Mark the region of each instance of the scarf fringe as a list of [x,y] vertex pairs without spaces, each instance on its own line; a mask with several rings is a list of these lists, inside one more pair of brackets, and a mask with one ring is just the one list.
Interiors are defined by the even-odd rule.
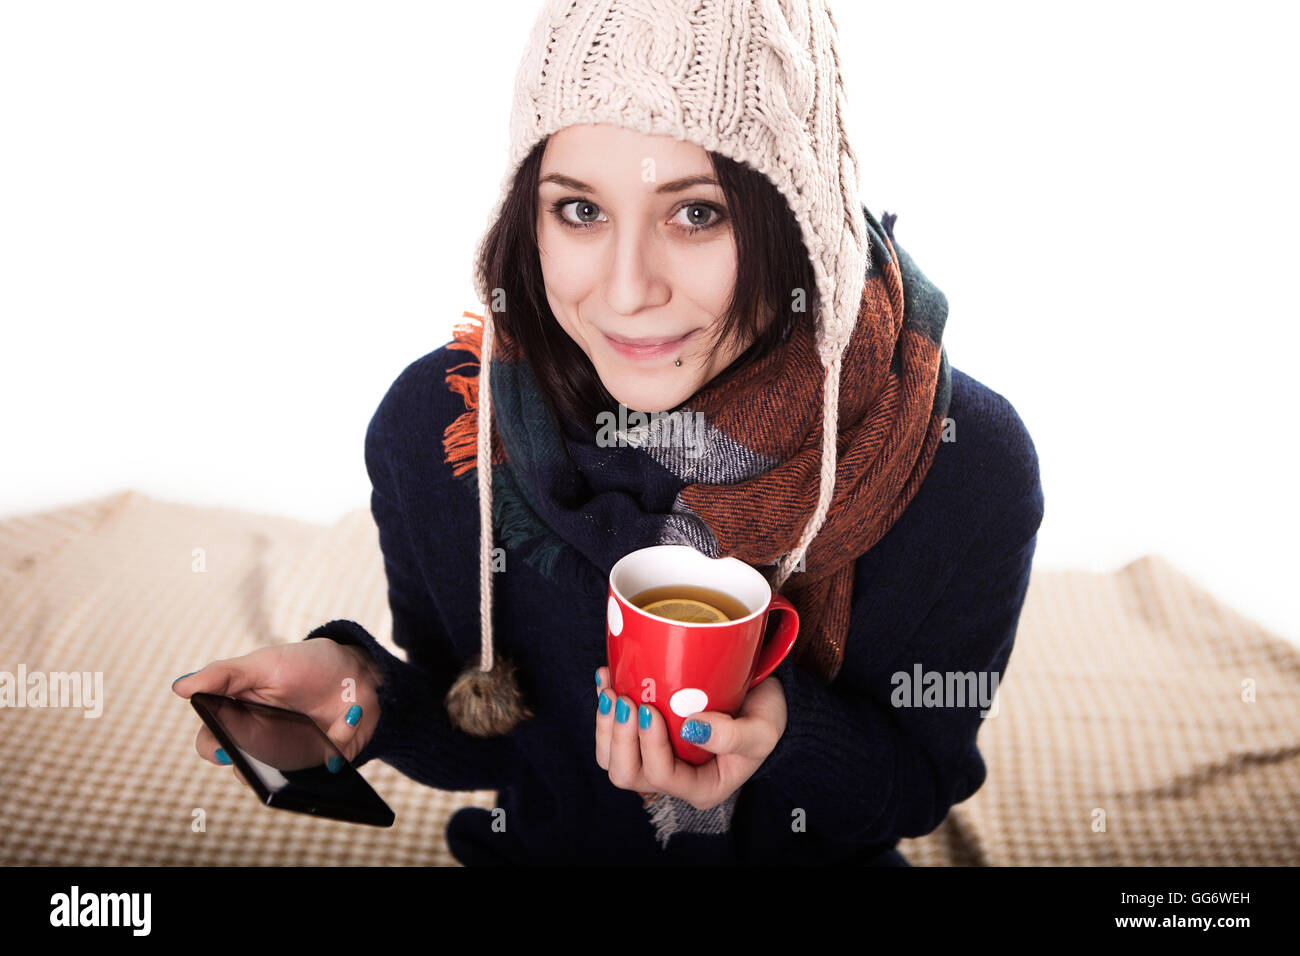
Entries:
[[665,799],[668,795],[660,793],[642,793],[643,801],[643,807],[648,812],[651,822],[655,829],[656,838],[661,850],[666,848],[672,837],[678,830],[675,807],[670,799]]
[[643,801],[643,808],[649,815],[660,849],[666,849],[673,836],[679,833],[718,835],[727,833],[730,829],[739,792],[739,788],[721,804],[707,811],[698,810],[685,800],[665,793],[638,792]]
[[[453,466],[453,475],[459,476],[473,470],[477,464],[477,416],[479,389],[478,370],[481,364],[482,321],[484,317],[464,310],[463,316],[475,321],[459,323],[453,327],[453,340],[445,347],[467,351],[473,356],[473,360],[464,362],[447,370],[446,381],[449,389],[463,398],[467,409],[445,429],[444,440],[445,460]],[[459,368],[474,367],[475,375],[452,374]]]

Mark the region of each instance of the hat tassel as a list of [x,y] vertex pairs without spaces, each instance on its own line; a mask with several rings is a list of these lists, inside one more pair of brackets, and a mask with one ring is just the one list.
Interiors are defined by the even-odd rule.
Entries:
[[515,665],[504,658],[493,660],[492,621],[491,519],[490,394],[489,376],[492,352],[493,324],[490,306],[484,312],[477,392],[477,461],[480,514],[480,591],[481,651],[480,660],[467,666],[448,691],[445,702],[452,723],[466,733],[478,737],[503,736],[534,715],[525,703],[517,682]]

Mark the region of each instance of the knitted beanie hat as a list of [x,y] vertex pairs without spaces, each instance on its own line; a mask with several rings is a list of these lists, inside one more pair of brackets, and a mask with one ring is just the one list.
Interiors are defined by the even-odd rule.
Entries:
[[[825,370],[821,470],[818,502],[795,547],[778,562],[771,584],[779,589],[799,562],[827,516],[834,486],[841,358],[858,316],[869,254],[864,213],[858,197],[858,162],[845,133],[844,94],[836,49],[837,30],[825,0],[545,0],[517,72],[511,117],[509,163],[489,226],[499,218],[520,165],[541,139],[573,124],[611,124],[649,135],[667,135],[746,164],[767,177],[784,197],[797,220],[815,272],[819,298],[816,318],[817,350]],[[448,713],[462,730],[478,736],[503,735],[528,716],[507,661],[494,666],[492,638],[491,397],[489,377],[493,344],[492,291],[480,270],[474,276],[477,295],[485,305],[478,386],[477,470],[481,528],[480,571],[481,658],[465,671],[447,694]],[[491,227],[476,249],[475,262],[480,262]]]

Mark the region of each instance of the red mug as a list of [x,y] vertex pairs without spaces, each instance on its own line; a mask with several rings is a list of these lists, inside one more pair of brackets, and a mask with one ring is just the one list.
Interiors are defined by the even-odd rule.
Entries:
[[[736,715],[749,691],[772,673],[793,648],[798,632],[798,614],[786,598],[773,592],[767,580],[756,570],[737,558],[710,558],[689,545],[658,545],[631,552],[618,561],[610,571],[607,607],[607,653],[614,693],[657,708],[666,721],[676,755],[695,766],[705,763],[715,755],[679,737],[682,725],[692,714],[707,710]],[[714,623],[681,622],[645,612],[631,600],[649,589],[676,585],[706,587],[722,592],[741,602],[749,612],[744,618]],[[771,639],[764,642],[769,612],[781,612],[781,619]]]

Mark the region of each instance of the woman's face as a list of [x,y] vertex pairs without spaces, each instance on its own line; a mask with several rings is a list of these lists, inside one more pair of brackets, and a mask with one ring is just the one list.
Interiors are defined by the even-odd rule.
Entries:
[[747,340],[706,352],[707,340],[715,333],[731,297],[736,271],[736,251],[729,211],[705,149],[667,136],[649,136],[614,125],[572,125],[550,136],[542,158],[539,176],[537,235],[547,300],[560,325],[587,355],[609,393],[632,411],[653,412],[674,409],[732,363],[750,344]]

